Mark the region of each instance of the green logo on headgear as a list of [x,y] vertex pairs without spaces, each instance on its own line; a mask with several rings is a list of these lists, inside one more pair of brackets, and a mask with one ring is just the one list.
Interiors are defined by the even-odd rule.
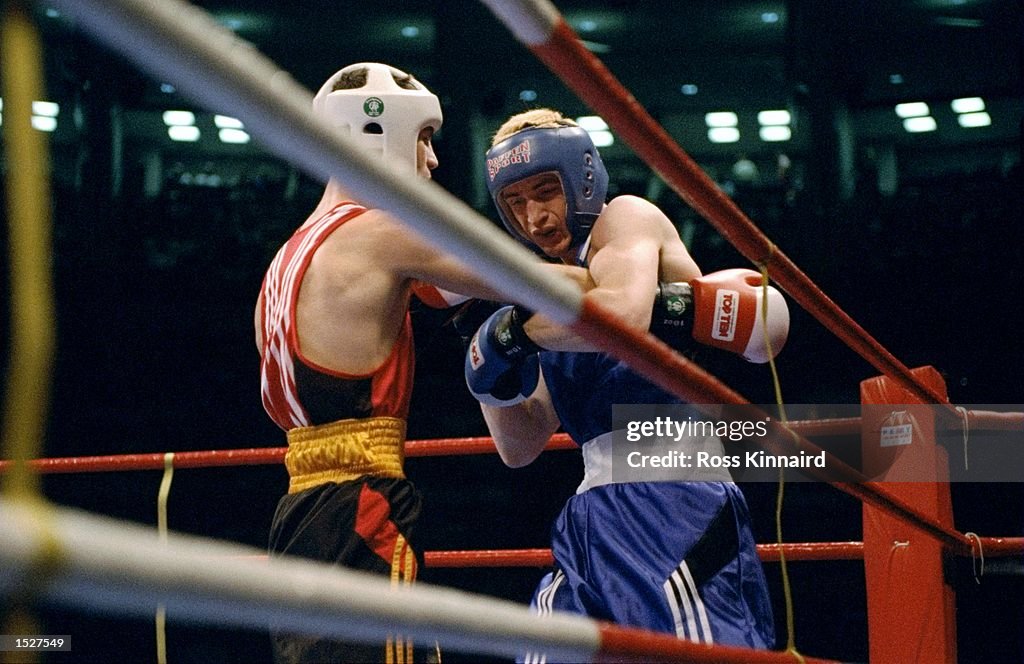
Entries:
[[384,111],[384,102],[379,98],[375,97],[371,97],[364,100],[363,109],[366,115],[370,117],[379,117]]

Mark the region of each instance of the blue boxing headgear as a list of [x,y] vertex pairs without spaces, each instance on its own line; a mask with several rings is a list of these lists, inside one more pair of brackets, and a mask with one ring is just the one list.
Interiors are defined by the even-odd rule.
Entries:
[[608,186],[608,175],[598,152],[587,132],[579,126],[536,127],[523,130],[493,146],[486,154],[487,178],[488,189],[506,229],[521,242],[537,252],[536,246],[525,237],[500,197],[500,192],[504,187],[541,173],[556,172],[560,178],[567,205],[566,216],[567,229],[571,237],[571,246],[578,246],[584,242],[603,208]]

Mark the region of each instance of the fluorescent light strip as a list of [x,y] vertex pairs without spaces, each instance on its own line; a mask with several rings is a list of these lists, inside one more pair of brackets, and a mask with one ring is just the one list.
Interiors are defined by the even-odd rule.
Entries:
[[928,105],[924,102],[908,102],[895,105],[895,113],[901,118],[908,118],[928,116],[930,112]]
[[720,112],[710,112],[705,115],[705,121],[707,126],[711,128],[734,127],[738,126],[738,118],[736,113],[728,111],[722,111]]
[[214,123],[218,128],[225,129],[243,129],[244,127],[243,123],[236,118],[218,114],[214,116]]
[[46,117],[55,118],[59,115],[59,106],[57,103],[45,101],[32,101],[32,111],[34,115]]
[[173,125],[168,127],[168,135],[172,140],[182,142],[194,142],[199,140],[200,134],[199,127],[182,125]]
[[585,130],[589,132],[608,130],[608,125],[600,116],[582,116],[576,118],[577,124]]
[[195,114],[189,111],[177,110],[168,110],[163,113],[162,117],[165,124],[170,127],[177,126],[190,126],[195,124]]
[[759,135],[762,141],[769,142],[779,142],[791,140],[792,133],[790,127],[782,125],[771,125],[769,126],[762,126],[759,130]]
[[31,117],[31,123],[32,127],[40,131],[49,132],[54,132],[57,126],[57,121],[56,117],[35,115]]
[[957,119],[960,126],[966,128],[971,128],[982,127],[991,125],[991,118],[987,112],[981,112],[963,113],[958,115]]
[[936,130],[937,126],[935,119],[929,115],[922,117],[911,117],[904,119],[903,124],[904,128],[907,132],[914,133],[930,132]]
[[984,111],[986,107],[982,98],[978,97],[969,97],[967,98],[961,98],[952,100],[951,105],[952,110],[957,113],[972,113]]
[[711,127],[708,131],[708,137],[711,142],[716,143],[733,143],[738,141],[740,137],[740,131],[735,127]]
[[245,144],[249,142],[250,138],[249,134],[241,129],[226,127],[219,130],[218,136],[220,141],[224,143],[237,144]]
[[791,122],[791,113],[787,110],[767,110],[758,112],[758,122],[763,126],[772,126],[789,125]]
[[614,142],[614,136],[610,131],[604,130],[598,130],[594,131],[587,131],[594,144],[598,148],[611,146]]

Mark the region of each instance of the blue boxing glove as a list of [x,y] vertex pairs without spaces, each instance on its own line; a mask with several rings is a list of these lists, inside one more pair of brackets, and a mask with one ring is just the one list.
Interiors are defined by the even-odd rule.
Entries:
[[536,389],[539,379],[539,352],[541,348],[530,339],[522,327],[530,313],[517,306],[505,306],[495,312],[480,326],[470,343],[465,362],[465,375],[468,388],[476,399],[486,405],[498,407],[512,406],[523,401]]

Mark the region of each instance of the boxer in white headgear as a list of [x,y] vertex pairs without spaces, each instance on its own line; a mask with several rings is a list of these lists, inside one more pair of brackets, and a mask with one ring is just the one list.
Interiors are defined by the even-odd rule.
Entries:
[[[322,85],[313,102],[314,112],[332,126],[346,131],[351,141],[370,154],[379,155],[386,167],[406,170],[427,167],[426,160],[417,161],[418,144],[425,133],[431,138],[442,126],[442,114],[438,98],[412,76],[396,68],[381,63],[361,63],[346,67],[333,75]],[[429,172],[419,174],[429,177]]]
[[[267,415],[287,434],[289,493],[280,499],[270,528],[270,555],[295,555],[389,576],[394,582],[409,583],[415,578],[421,556],[416,529],[421,497],[403,473],[404,445],[414,366],[409,300],[417,283],[428,283],[476,297],[495,299],[499,296],[454,259],[434,248],[384,210],[362,206],[358,192],[331,178],[317,207],[278,251],[265,276],[255,311],[255,338],[261,357],[261,395]],[[382,63],[359,63],[332,74],[314,99],[314,113],[398,176],[429,178],[438,161],[431,142],[443,119],[437,97],[411,75]],[[412,645],[399,637],[377,645],[351,644],[293,634],[274,634],[274,656],[278,662],[334,662],[413,661]],[[584,269],[559,270],[587,280]]]

